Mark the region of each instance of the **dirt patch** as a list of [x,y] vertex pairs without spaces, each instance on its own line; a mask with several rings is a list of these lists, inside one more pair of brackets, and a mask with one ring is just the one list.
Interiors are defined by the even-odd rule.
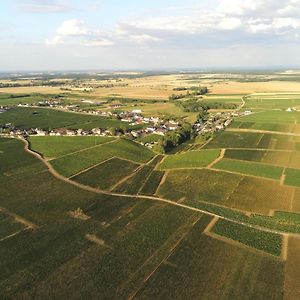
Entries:
[[77,208],[77,209],[73,211],[69,211],[68,214],[70,216],[76,219],[85,220],[83,221],[90,219],[90,216],[86,215],[81,208]]
[[92,242],[100,246],[110,249],[113,249],[105,243],[105,241],[99,238],[95,235],[90,234],[86,234],[85,237],[88,241]]

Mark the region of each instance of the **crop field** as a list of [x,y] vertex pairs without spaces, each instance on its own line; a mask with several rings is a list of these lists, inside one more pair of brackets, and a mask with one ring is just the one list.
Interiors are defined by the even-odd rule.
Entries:
[[191,151],[180,154],[178,154],[167,156],[165,158],[159,166],[159,169],[165,170],[166,169],[193,168],[198,168],[205,167],[211,163],[218,158],[220,154],[220,150],[204,150],[202,151]]
[[117,120],[112,120],[97,116],[87,115],[77,113],[65,112],[57,110],[44,108],[27,108],[17,107],[9,110],[4,113],[0,114],[0,124],[4,124],[11,123],[18,128],[24,129],[33,128],[51,129],[58,128],[66,127],[76,129],[80,128],[85,129],[82,125],[92,125],[90,129],[98,127],[103,128],[108,128],[116,126],[124,126],[125,123]]
[[269,111],[265,111],[251,114],[251,115],[240,117],[235,120],[245,122],[262,123],[273,123],[271,124],[281,123],[296,124],[300,122],[300,113],[298,112],[290,112],[284,111],[273,110]]
[[163,182],[157,194],[167,199],[179,200],[183,198],[190,200],[196,200],[205,201],[218,204],[225,204],[228,198],[235,189],[243,177],[239,175],[203,169],[204,170],[189,170],[173,170],[169,172],[164,183]]
[[113,158],[97,166],[72,178],[72,180],[76,181],[82,184],[90,186],[104,190],[110,189],[114,185],[124,178],[130,175],[137,169],[139,165],[126,160],[122,160],[117,158]]
[[145,136],[141,138],[139,138],[139,141],[143,143],[152,143],[157,142],[161,140],[162,140],[163,137],[159,135],[155,134],[151,134],[146,136]]
[[255,176],[268,178],[278,180],[281,178],[283,171],[283,167],[280,167],[274,166],[258,163],[242,161],[230,159],[223,159],[212,167],[225,171],[228,171],[240,173],[247,175],[251,175]]
[[37,162],[32,156],[24,152],[23,147],[24,147],[22,142],[14,139],[0,138],[0,176],[5,176],[6,178],[12,176],[20,175],[21,176],[26,176],[26,174],[36,172],[36,173],[44,171],[45,167]]
[[148,179],[145,183],[140,192],[140,194],[148,195],[152,195],[155,194],[158,187],[164,175],[164,172],[155,170],[154,169],[150,175],[149,175]]
[[[146,281],[144,286],[137,295],[137,299],[197,299],[200,294],[203,299],[208,299],[212,297],[212,290],[214,299],[282,299],[283,280],[284,276],[283,263],[270,257],[260,256],[255,253],[250,253],[248,250],[235,247],[233,245],[216,240],[199,233],[204,229],[203,220],[200,220],[185,238],[168,258],[165,264],[161,265],[154,275]],[[187,269],[188,271],[195,276],[187,276]],[[270,277],[270,273],[275,275]]]
[[15,234],[19,231],[25,228],[24,224],[21,223],[16,221],[13,217],[2,211],[1,212],[1,207],[0,210],[0,242],[5,239],[9,237],[11,235]]
[[281,186],[279,181],[268,180],[261,178],[257,178],[228,173],[220,171],[206,170],[175,170],[169,172],[164,183],[163,183],[158,191],[158,195],[164,198],[178,201],[182,199],[187,199],[183,202],[194,207],[194,203],[206,202],[225,206],[230,208],[268,215],[271,210],[282,210],[289,211],[294,197],[294,188],[286,186]]
[[138,194],[139,192],[143,187],[143,186],[147,181],[153,170],[153,167],[146,165],[145,164],[142,168],[131,177],[119,186],[116,187],[115,191],[128,194]]
[[85,136],[32,136],[29,138],[30,144],[32,149],[37,152],[43,154],[44,157],[53,159],[65,155],[98,145],[109,142],[115,139],[111,137]]
[[[5,298],[31,298],[37,295],[43,298],[63,298],[67,295],[73,298],[82,297],[96,297],[100,294],[105,298],[172,298],[175,294],[182,298],[192,298],[200,294],[209,296],[214,289],[217,298],[219,294],[225,299],[243,296],[256,297],[260,295],[281,299],[283,289],[283,273],[284,263],[276,259],[214,239],[201,233],[210,222],[212,218],[194,211],[149,200],[100,195],[85,191],[54,178],[43,166],[44,171],[37,176],[24,176],[20,181],[20,175],[12,175],[4,182],[0,180],[0,206],[36,225],[35,229],[23,231],[8,239],[1,242],[0,253],[0,289]],[[159,191],[163,191],[170,182],[170,175],[183,184],[172,183],[168,192],[176,200],[185,197],[197,199],[226,201],[243,177],[237,175],[207,170],[173,170]],[[124,188],[129,193],[154,194],[164,172],[152,170],[162,157],[158,156],[152,161],[131,177]],[[90,180],[92,186],[98,186],[97,179],[106,174],[107,186],[111,185],[109,174],[122,173],[128,164],[137,165],[127,161],[114,158],[82,174],[82,178]],[[120,140],[104,145],[96,145],[96,148],[107,147],[114,153],[109,147],[121,144],[126,150],[120,150],[139,158],[146,157],[148,162],[153,156],[151,151],[143,154],[139,145],[126,141]],[[29,159],[23,151],[22,141],[0,139],[0,147],[7,147],[10,143],[19,159],[18,164],[24,160],[28,165],[43,165],[35,158]],[[3,173],[17,165],[13,159],[8,159]],[[259,243],[254,236],[248,243]],[[69,214],[81,207],[82,212]],[[186,289],[179,288],[179,283],[184,284]],[[0,155],[5,155],[13,151],[7,150]],[[231,236],[236,242],[240,236]],[[275,272],[276,276],[269,277],[270,272]],[[4,220],[0,214],[0,224]],[[181,198],[177,199],[177,190]]]
[[280,256],[281,254],[282,240],[282,236],[278,234],[263,231],[252,228],[228,221],[224,220],[219,220],[215,225],[212,230],[212,232],[218,235],[223,236],[232,240],[237,241],[248,246],[268,253],[276,256]]
[[121,139],[112,143],[101,145],[73,154],[66,155],[56,159],[52,160],[51,163],[56,170],[64,176],[69,177],[74,175],[84,170],[115,156],[123,159],[127,159],[137,163],[144,163],[150,160],[154,155],[154,153],[148,149],[136,143],[126,140]]
[[243,132],[230,132],[224,131],[216,136],[211,142],[204,147],[204,148],[209,149],[230,148],[258,148],[259,143],[263,136],[264,135],[259,133]]
[[261,149],[299,151],[300,147],[300,137],[296,136],[289,136],[282,134],[277,134],[246,132],[241,132],[225,131],[220,133],[208,144],[203,148],[208,149],[213,149],[226,148],[233,149],[231,148],[244,149]]
[[298,125],[293,124],[275,123],[255,122],[251,122],[245,121],[247,122],[241,122],[241,119],[240,121],[236,121],[232,123],[231,128],[249,129],[260,130],[270,131],[281,132],[294,132],[298,130]]
[[227,202],[229,207],[266,215],[269,214],[270,210],[278,210],[289,211],[293,200],[294,189],[290,187],[286,186],[282,186],[279,182],[264,179],[260,178],[244,177],[236,188],[234,192],[230,196]]
[[300,169],[286,169],[285,172],[286,177],[285,180],[285,184],[288,185],[299,187],[300,187]]
[[48,98],[48,96],[47,95],[29,94],[10,94],[0,93],[0,106],[10,105],[27,104],[36,103],[40,101],[42,101]]
[[300,107],[300,94],[253,94],[251,95],[246,97],[245,100],[246,103],[245,108],[266,109],[270,110],[275,109],[286,109],[290,107]]

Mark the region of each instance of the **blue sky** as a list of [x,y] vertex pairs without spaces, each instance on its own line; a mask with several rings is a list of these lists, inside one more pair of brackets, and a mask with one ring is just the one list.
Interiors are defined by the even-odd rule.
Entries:
[[265,68],[281,66],[295,67],[300,66],[300,0],[178,0],[155,0],[149,1],[135,0],[2,0],[0,8],[0,71],[21,70],[82,70],[127,69],[212,68],[240,67]]

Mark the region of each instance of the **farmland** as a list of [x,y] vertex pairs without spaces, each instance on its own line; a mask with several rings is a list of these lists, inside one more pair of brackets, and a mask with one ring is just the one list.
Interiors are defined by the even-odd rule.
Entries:
[[108,119],[100,117],[73,113],[60,111],[51,109],[37,108],[30,108],[16,107],[18,108],[13,108],[4,113],[0,114],[0,124],[12,123],[16,127],[21,129],[38,128],[44,129],[55,128],[59,128],[66,127],[75,129],[82,128],[82,125],[86,125],[85,127],[91,129],[97,127],[109,128],[123,124],[121,121]]
[[[141,163],[149,161],[154,155],[151,151],[133,142],[125,140],[119,139],[102,145],[100,144],[92,147],[88,147],[84,148],[77,152],[66,154],[51,160],[51,163],[56,170],[63,175],[67,177],[73,176],[82,171],[89,168],[101,163],[106,160],[111,158],[115,156],[124,159],[130,160],[134,162]],[[57,147],[64,149],[63,142],[68,140],[61,138],[61,144]],[[85,137],[79,137],[79,139],[85,139]],[[34,151],[38,149],[33,148]]]
[[167,156],[160,165],[159,168],[162,169],[195,168],[199,168],[204,167],[211,163],[219,157],[220,153],[220,151],[214,150],[206,150],[202,151],[192,151],[181,154],[178,154]]
[[261,177],[280,180],[279,179],[281,178],[283,172],[283,168],[281,167],[277,167],[269,165],[262,164],[250,162],[246,162],[229,159],[224,159],[214,165],[214,168],[222,170],[234,172]]
[[[0,138],[0,298],[9,299],[51,298],[102,299],[194,299],[199,297],[217,299],[281,299],[290,292],[295,296],[297,280],[293,281],[291,263],[300,268],[297,251],[297,243],[291,239],[300,235],[300,148],[299,111],[285,111],[291,107],[297,109],[300,104],[299,83],[279,82],[278,91],[297,90],[296,94],[247,94],[258,83],[228,81],[224,83],[212,74],[176,75],[123,78],[118,81],[110,78],[111,87],[101,87],[106,81],[89,82],[95,88],[85,93],[72,87],[64,99],[83,106],[82,99],[89,99],[96,109],[108,111],[115,105],[117,109],[125,110],[142,109],[146,116],[161,115],[168,119],[170,115],[194,122],[198,113],[184,113],[180,107],[167,99],[172,94],[185,93],[194,86],[204,85],[209,87],[210,94],[196,97],[198,102],[236,104],[235,114],[250,109],[252,114],[235,118],[227,130],[222,130],[210,135],[205,144],[194,136],[166,154],[159,155],[141,144],[162,141],[162,135],[142,136],[134,141],[121,137],[95,136],[28,136],[29,146],[35,153],[24,150],[25,140]],[[57,128],[91,129],[98,127],[130,127],[128,123],[98,116],[60,111],[52,109],[15,107],[0,114],[0,123],[12,122],[19,128],[35,127],[52,129]],[[7,95],[0,95],[0,104],[34,103],[44,96],[39,95],[11,98]],[[274,82],[265,82],[265,91],[274,87]]]

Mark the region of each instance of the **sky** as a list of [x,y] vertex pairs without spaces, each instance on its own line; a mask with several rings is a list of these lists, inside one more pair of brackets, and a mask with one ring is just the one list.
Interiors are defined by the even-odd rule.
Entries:
[[98,70],[140,70],[199,69],[199,70],[233,68],[275,68],[279,67],[296,68],[300,66],[300,0],[150,0],[0,0],[0,72],[9,71]]

